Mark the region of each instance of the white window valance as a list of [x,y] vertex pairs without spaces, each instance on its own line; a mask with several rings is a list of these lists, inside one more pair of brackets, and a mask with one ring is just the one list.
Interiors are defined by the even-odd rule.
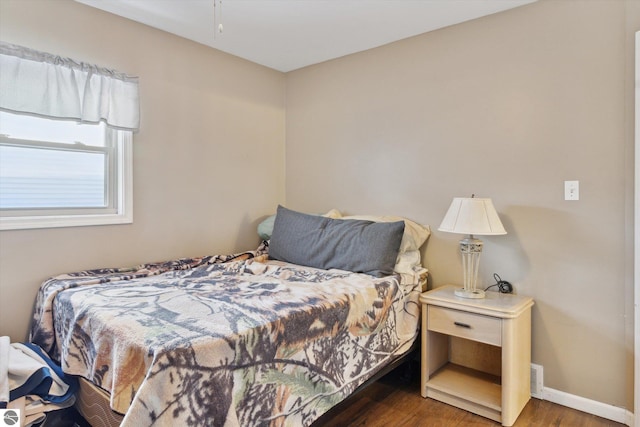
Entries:
[[0,42],[0,109],[15,113],[32,114],[48,118],[68,119],[92,123],[103,121],[112,128],[136,131],[139,127],[140,116],[139,109],[138,79],[116,71],[11,44]]

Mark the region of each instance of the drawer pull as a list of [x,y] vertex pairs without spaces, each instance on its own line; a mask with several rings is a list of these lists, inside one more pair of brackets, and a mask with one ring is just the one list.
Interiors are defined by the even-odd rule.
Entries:
[[471,329],[471,325],[465,323],[459,322],[454,322],[454,325],[465,328],[470,329]]

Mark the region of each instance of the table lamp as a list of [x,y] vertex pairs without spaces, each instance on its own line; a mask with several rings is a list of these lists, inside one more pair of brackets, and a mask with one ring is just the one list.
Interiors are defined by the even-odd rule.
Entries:
[[477,280],[480,255],[482,251],[483,243],[480,239],[475,238],[474,235],[498,235],[507,234],[490,199],[486,198],[475,198],[473,194],[471,198],[454,198],[438,230],[441,231],[469,235],[460,241],[460,251],[462,256],[464,287],[454,291],[455,295],[466,298],[485,298],[484,290],[477,290]]

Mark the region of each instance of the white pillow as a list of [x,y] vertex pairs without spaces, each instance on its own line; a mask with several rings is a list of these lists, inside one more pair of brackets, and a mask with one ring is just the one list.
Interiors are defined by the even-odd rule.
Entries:
[[421,261],[420,248],[426,241],[430,235],[430,228],[405,218],[397,216],[382,216],[360,215],[352,216],[340,216],[339,219],[352,219],[365,220],[377,222],[388,222],[405,221],[405,228],[394,270],[399,273],[403,273],[414,274],[414,267],[421,267]]

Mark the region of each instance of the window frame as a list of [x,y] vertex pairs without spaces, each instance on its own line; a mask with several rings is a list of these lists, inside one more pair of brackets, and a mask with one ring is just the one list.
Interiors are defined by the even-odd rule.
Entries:
[[[3,209],[0,218],[0,231],[7,230],[48,228],[120,224],[133,223],[132,142],[132,132],[127,130],[118,130],[107,127],[106,138],[111,140],[111,152],[108,159],[116,164],[106,169],[107,181],[107,193],[106,197],[109,202],[107,208],[35,209]],[[40,143],[30,141],[24,145],[43,146],[47,145],[46,141]],[[11,139],[6,139],[7,143],[12,144]]]

